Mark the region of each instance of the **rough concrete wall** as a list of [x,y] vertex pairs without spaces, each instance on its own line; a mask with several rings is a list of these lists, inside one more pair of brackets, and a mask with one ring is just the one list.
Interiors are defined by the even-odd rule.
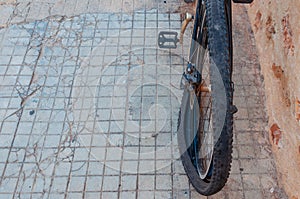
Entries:
[[278,171],[281,175],[281,180],[290,198],[296,199],[300,199],[300,125],[299,121],[300,111],[300,50],[300,25],[299,21],[300,17],[300,0],[294,0],[282,1],[280,0],[255,0],[251,5],[247,5],[248,13],[255,36],[263,74],[265,79],[268,115],[269,115],[269,124],[270,140],[273,146],[273,151],[276,158]]

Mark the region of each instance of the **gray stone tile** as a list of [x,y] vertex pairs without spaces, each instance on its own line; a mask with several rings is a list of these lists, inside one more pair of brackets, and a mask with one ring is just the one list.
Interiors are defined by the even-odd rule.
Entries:
[[170,198],[172,194],[172,191],[156,191],[155,194],[155,198],[160,199],[166,198]]
[[67,192],[67,197],[65,198],[72,199],[78,199],[83,198],[83,193],[81,192],[77,193],[72,192],[68,193]]
[[119,176],[120,174],[120,162],[116,161],[108,161],[106,162],[105,163],[105,170],[104,175],[107,176]]
[[85,192],[85,197],[88,198],[100,198],[101,194],[100,192]]
[[157,175],[156,178],[156,189],[159,190],[171,190],[172,188],[171,176],[167,175]]
[[135,198],[136,194],[136,192],[134,191],[129,191],[127,192],[121,192],[120,197],[121,199],[134,198]]
[[[106,149],[103,147],[93,147],[92,149],[91,147],[90,156],[91,156],[90,159],[93,160],[97,161],[101,161],[105,159]],[[106,147],[106,143],[101,144],[102,146],[105,145]]]
[[150,191],[155,189],[155,179],[153,175],[141,175],[137,178],[139,178],[138,185],[139,190],[145,190]]
[[95,176],[101,176],[103,173],[103,163],[99,161],[100,162],[96,161],[98,162],[91,162],[90,160],[88,170],[88,175]]
[[124,175],[126,176],[122,176],[121,179],[121,189],[124,191],[132,191],[136,190],[136,184],[137,176],[135,175]]
[[59,162],[55,167],[55,175],[58,176],[66,176],[66,177],[68,176],[70,171],[71,171],[71,163],[67,162]]
[[89,153],[88,149],[84,148],[78,148],[75,150],[74,159],[76,161],[82,161],[86,160],[86,157],[87,159]]
[[131,147],[126,147],[123,152],[123,169],[125,172],[134,173],[137,171],[138,165],[138,161],[137,161],[139,153],[138,154],[138,149],[139,148],[130,146]]
[[16,135],[16,136],[13,143],[13,147],[18,147],[16,148],[22,147],[26,147],[28,143],[29,137],[30,136],[24,135]]
[[118,192],[102,192],[102,198],[117,198],[118,196]]
[[115,176],[104,176],[103,185],[102,190],[105,191],[117,191],[119,186],[119,178]]
[[5,178],[2,182],[2,184],[0,188],[0,191],[3,192],[9,193],[13,193],[18,179],[16,178]]
[[87,179],[86,185],[86,189],[84,190],[88,191],[92,191],[99,192],[101,190],[102,176],[88,176]]
[[138,194],[138,198],[145,199],[149,199],[147,198],[152,199],[154,198],[154,191],[139,191]]
[[85,181],[85,177],[73,176],[72,176],[70,180],[69,187],[68,186],[68,191],[72,192],[77,191],[75,192],[79,191],[83,191]]

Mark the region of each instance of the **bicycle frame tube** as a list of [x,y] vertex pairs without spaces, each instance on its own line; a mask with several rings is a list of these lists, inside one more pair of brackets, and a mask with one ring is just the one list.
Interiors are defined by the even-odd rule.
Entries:
[[[198,28],[197,29],[199,21],[197,20],[195,20],[193,30],[192,36],[192,40],[196,40]],[[203,0],[198,0],[196,7],[196,17],[195,15],[194,19],[198,19],[198,18],[200,14],[199,12],[200,12],[201,1]],[[191,45],[189,55],[189,61],[191,61],[193,52],[194,52],[195,47],[195,43],[192,41],[191,40]],[[201,15],[200,17],[202,17]]]

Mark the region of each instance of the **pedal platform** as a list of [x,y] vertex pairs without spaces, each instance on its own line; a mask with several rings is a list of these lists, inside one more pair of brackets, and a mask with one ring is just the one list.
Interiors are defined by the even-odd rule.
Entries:
[[178,33],[174,31],[161,31],[158,36],[158,45],[160,48],[173,49],[177,48],[177,44],[179,41],[178,37]]

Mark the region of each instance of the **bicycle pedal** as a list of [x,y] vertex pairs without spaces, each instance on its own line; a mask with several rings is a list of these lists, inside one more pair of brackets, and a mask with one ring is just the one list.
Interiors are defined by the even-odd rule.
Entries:
[[169,31],[161,31],[158,36],[158,45],[160,48],[173,49],[177,48],[177,44],[179,41],[178,37],[178,33],[177,32]]

